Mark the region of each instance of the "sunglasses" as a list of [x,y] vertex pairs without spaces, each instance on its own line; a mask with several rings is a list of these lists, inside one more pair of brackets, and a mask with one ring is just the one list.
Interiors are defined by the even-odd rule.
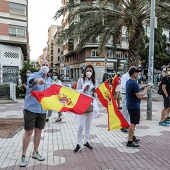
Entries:
[[41,66],[48,66],[48,64],[44,64]]

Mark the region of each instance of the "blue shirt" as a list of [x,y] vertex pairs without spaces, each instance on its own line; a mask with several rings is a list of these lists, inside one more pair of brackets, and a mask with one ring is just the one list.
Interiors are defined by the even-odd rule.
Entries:
[[[45,80],[43,73],[39,72],[35,72],[31,74],[30,74],[28,79],[27,82],[27,89],[25,98],[24,109],[25,109],[38,114],[45,114],[46,112],[46,110],[44,110],[39,102],[36,98],[31,95],[31,92],[35,91],[39,91],[39,92],[44,90],[51,86],[52,80],[50,77],[47,77]],[[36,78],[41,78],[46,82],[48,82],[48,84],[38,85],[40,84],[34,84],[34,81],[32,81]]]
[[136,109],[140,108],[141,99],[137,98],[135,94],[135,93],[139,93],[140,91],[140,90],[139,86],[135,80],[133,80],[129,79],[126,84],[126,103],[127,109]]

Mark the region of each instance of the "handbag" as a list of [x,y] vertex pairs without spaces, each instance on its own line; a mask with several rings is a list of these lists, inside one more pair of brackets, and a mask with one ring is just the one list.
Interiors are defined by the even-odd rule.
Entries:
[[93,112],[93,106],[94,105],[90,104],[86,111],[85,112],[85,113],[89,113]]

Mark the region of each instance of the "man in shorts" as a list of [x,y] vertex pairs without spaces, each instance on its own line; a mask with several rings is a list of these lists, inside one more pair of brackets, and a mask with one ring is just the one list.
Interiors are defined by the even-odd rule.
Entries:
[[49,87],[52,83],[52,79],[48,76],[49,68],[49,62],[46,60],[42,60],[41,65],[40,71],[30,74],[28,79],[27,80],[27,89],[25,99],[23,115],[24,113],[24,127],[25,131],[22,142],[22,155],[20,164],[20,167],[24,167],[27,165],[25,156],[26,154],[27,149],[30,142],[33,131],[34,131],[34,140],[33,138],[34,148],[32,158],[36,159],[40,161],[44,161],[46,159],[38,153],[38,149],[41,138],[41,133],[43,128],[44,129],[46,117],[46,112],[42,107],[38,100],[31,95],[31,92],[36,91],[42,91]]
[[140,71],[136,68],[134,67],[130,69],[129,72],[130,79],[127,81],[126,86],[126,97],[127,101],[126,105],[128,110],[128,112],[130,116],[130,126],[128,132],[128,141],[126,145],[128,147],[138,148],[140,146],[137,144],[140,140],[135,137],[134,134],[135,127],[138,123],[139,125],[140,115],[140,107],[141,99],[150,89],[150,87],[149,86],[145,87],[143,91],[141,93],[139,86],[137,82],[139,73]]
[[159,125],[164,126],[169,126],[169,119],[167,119],[169,113],[170,107],[170,67],[167,67],[166,69],[166,73],[164,74],[166,74],[162,79],[162,85],[163,95],[164,103],[164,107],[161,113],[161,119],[159,123]]

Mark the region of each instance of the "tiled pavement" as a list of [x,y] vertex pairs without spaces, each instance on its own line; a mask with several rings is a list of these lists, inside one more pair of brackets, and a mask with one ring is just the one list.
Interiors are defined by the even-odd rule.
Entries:
[[[146,121],[146,101],[143,101],[141,105],[141,116],[142,114],[140,125],[138,125],[135,131],[136,135],[141,139],[140,149],[134,149],[126,148],[125,144],[127,140],[127,135],[119,130],[107,132],[107,118],[106,109],[99,104],[100,108],[100,115],[96,118],[92,122],[90,143],[94,146],[94,150],[92,151],[83,148],[81,152],[74,154],[73,150],[76,145],[76,131],[77,127],[74,118],[74,114],[70,113],[64,113],[62,121],[58,123],[54,123],[55,117],[57,114],[53,112],[52,118],[50,120],[46,125],[42,135],[42,137],[39,149],[40,154],[46,157],[46,160],[42,162],[32,159],[31,156],[33,145],[32,140],[29,146],[26,157],[29,165],[25,168],[20,168],[18,165],[21,155],[21,145],[23,133],[23,129],[11,138],[0,138],[0,170],[142,170],[170,170],[170,127],[162,127],[158,125],[160,114],[163,104],[160,96],[154,94],[153,109],[153,121]],[[23,100],[19,100],[18,103],[10,104],[0,104],[0,117],[22,118]]]

